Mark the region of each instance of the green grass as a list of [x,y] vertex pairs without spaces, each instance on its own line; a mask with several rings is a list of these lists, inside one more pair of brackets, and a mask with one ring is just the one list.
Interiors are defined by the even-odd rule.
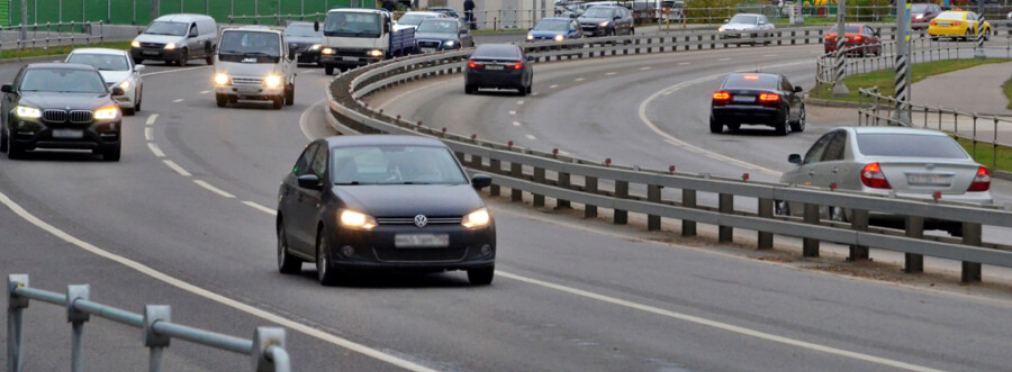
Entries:
[[[974,157],[977,162],[993,170],[1012,171],[1012,148],[1001,146],[994,147],[991,143],[978,142],[975,147],[971,140],[961,138],[956,141],[970,154]],[[997,159],[993,158],[997,149]]]
[[[810,97],[820,99],[853,102],[860,102],[859,89],[866,88],[878,87],[881,94],[892,96],[895,88],[894,84],[895,72],[891,69],[845,77],[845,83],[850,92],[848,97],[833,97],[832,92],[832,84],[825,84],[817,87],[810,92]],[[987,64],[1011,62],[1012,59],[989,58],[982,59],[946,60],[912,65],[912,81],[915,83],[928,77]],[[1010,92],[1010,88],[1006,82],[1006,95]]]
[[1009,101],[1010,101],[1008,105],[1007,106],[1008,109],[1012,110],[1012,79],[1009,79],[1004,83],[1002,87],[1004,94]]
[[100,47],[125,50],[130,48],[130,41],[114,42],[100,43],[88,45],[77,45],[72,47],[67,45],[61,47],[39,48],[35,48],[18,51],[14,50],[3,50],[0,54],[0,59],[35,57],[54,55],[62,55],[69,54],[73,49],[91,47]]

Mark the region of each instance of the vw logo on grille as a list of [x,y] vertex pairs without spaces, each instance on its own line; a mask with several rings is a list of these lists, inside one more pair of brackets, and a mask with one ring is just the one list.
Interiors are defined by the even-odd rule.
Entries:
[[423,215],[416,215],[414,218],[414,223],[417,227],[421,228],[426,226],[428,222],[427,216]]

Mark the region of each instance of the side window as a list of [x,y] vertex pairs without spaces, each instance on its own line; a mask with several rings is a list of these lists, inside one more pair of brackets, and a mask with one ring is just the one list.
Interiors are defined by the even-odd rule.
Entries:
[[820,138],[810,149],[806,154],[803,164],[812,164],[820,161],[834,133],[829,133]]
[[836,161],[843,160],[845,152],[847,134],[844,132],[836,132],[830,141],[824,153],[822,161]]
[[194,36],[199,35],[199,31],[196,22],[195,22],[191,24],[191,27],[189,31],[189,36]]
[[571,30],[579,30],[580,28],[578,24],[577,25],[577,21],[573,20],[570,25]]
[[325,147],[321,147],[316,153],[314,157],[313,162],[311,166],[313,173],[322,179],[325,175],[328,163],[328,149]]
[[27,66],[25,66],[20,69],[12,83],[12,89],[17,90],[20,85]]
[[793,90],[791,85],[786,78],[782,78],[781,81],[781,91],[786,92],[790,92]]
[[300,176],[309,173],[311,164],[316,151],[319,146],[316,144],[310,144],[304,151],[300,156],[293,170],[293,172],[296,176]]

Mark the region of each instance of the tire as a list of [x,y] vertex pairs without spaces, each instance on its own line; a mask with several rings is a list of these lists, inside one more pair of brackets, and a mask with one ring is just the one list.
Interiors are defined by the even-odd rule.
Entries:
[[804,131],[805,129],[807,117],[806,116],[806,110],[804,105],[802,105],[798,120],[790,124],[791,130],[793,132],[797,132],[799,133]]
[[469,281],[472,286],[486,286],[491,284],[494,278],[494,272],[495,268],[493,266],[484,268],[467,270],[467,273]]
[[478,88],[476,86],[470,85],[465,85],[465,94],[469,94],[468,95],[476,93]]
[[284,104],[284,97],[282,96],[278,96],[280,97],[276,97],[272,100],[273,102],[272,108],[276,110],[279,110],[283,108]]
[[532,92],[532,85],[528,85],[526,88],[526,92],[527,94],[531,94]]
[[785,136],[789,134],[790,126],[791,128],[789,111],[785,113],[785,117],[783,121],[776,125],[775,129],[777,135],[781,136]]
[[716,120],[711,117],[710,122],[710,132],[715,134],[719,134],[723,132],[723,124],[716,122]]
[[527,89],[525,86],[522,85],[517,88],[518,92],[518,95],[522,97],[527,95],[528,90]]
[[137,112],[141,112],[141,105],[143,96],[143,92],[142,87],[144,86],[140,86],[139,88],[138,86],[138,92],[136,97],[135,98],[135,104],[134,111]]
[[338,275],[333,270],[329,268],[329,263],[327,259],[327,245],[325,235],[321,228],[317,235],[316,244],[316,257],[317,279],[322,286],[332,286],[338,283]]
[[969,28],[968,26],[964,38],[964,41],[970,41],[971,39],[972,34]]
[[121,145],[117,144],[117,145],[107,147],[107,148],[103,149],[102,154],[104,161],[112,162],[116,162],[120,161],[121,155]]
[[129,109],[124,109],[122,110],[124,115],[127,116],[134,116],[136,113],[135,109],[131,108],[127,108]]
[[214,65],[215,60],[214,55],[211,55],[205,58],[206,65]]
[[25,150],[22,146],[16,143],[10,135],[7,135],[7,153],[9,159],[20,159],[24,157]]
[[727,124],[728,129],[732,132],[736,132],[740,130],[741,125],[739,124]]
[[216,103],[217,107],[222,108],[226,107],[226,106],[228,102],[228,97],[222,94],[216,94]]
[[177,65],[181,67],[185,67],[187,65],[189,58],[187,49],[182,49],[181,53],[177,62]]
[[329,76],[329,75],[333,75],[334,71],[334,66],[328,65],[324,65],[325,74]]
[[290,106],[294,105],[295,87],[293,84],[290,89],[286,90],[285,97],[285,101],[286,105]]
[[277,232],[278,238],[277,256],[278,254],[278,269],[281,274],[297,274],[301,272],[303,262],[300,258],[290,256],[288,253],[287,237],[285,231],[283,220],[278,222]]
[[5,130],[0,130],[0,152],[4,153],[8,152],[8,138],[7,131]]

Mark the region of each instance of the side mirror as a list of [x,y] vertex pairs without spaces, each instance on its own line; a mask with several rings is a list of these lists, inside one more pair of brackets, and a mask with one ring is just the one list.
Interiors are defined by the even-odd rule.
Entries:
[[289,51],[288,58],[290,60],[295,60],[297,57],[297,51],[295,50],[290,49]]
[[145,70],[145,65],[135,65],[134,67],[134,71],[137,72],[141,72]]
[[492,186],[492,180],[491,176],[483,174],[475,174],[472,179],[472,185],[474,189],[479,190],[488,187]]
[[614,19],[612,20],[615,20],[617,21],[623,18],[620,16],[616,16],[612,18]]
[[315,21],[314,24],[314,32],[319,32],[320,30],[320,26],[319,21]]
[[790,154],[788,158],[789,163],[800,165],[802,163],[802,159],[800,155],[798,154]]
[[117,86],[116,86],[112,88],[111,94],[114,96],[123,96],[125,93],[125,91],[121,88]]
[[315,174],[306,174],[298,177],[298,186],[301,188],[315,190],[320,190],[322,187],[320,180]]
[[13,91],[13,89],[12,85],[8,84],[2,84],[4,85],[0,86],[0,92],[7,93],[12,93]]
[[793,90],[796,93],[801,93],[803,91],[802,87],[798,86],[795,86]]

